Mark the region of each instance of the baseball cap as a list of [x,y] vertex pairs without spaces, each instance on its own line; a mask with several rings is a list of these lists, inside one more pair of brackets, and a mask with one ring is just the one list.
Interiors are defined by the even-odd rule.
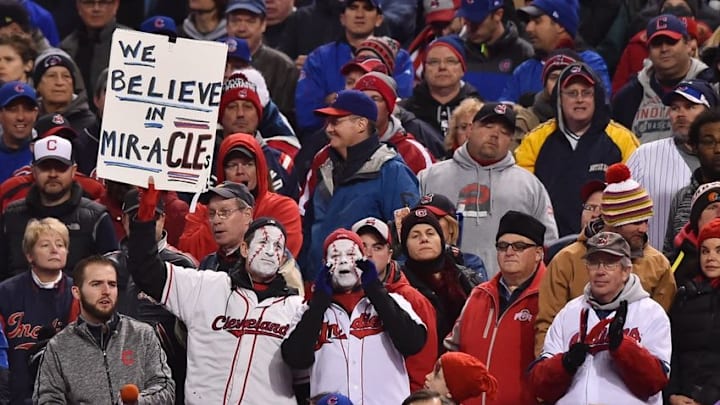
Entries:
[[352,225],[351,230],[360,236],[361,231],[366,230],[370,230],[377,234],[381,238],[379,239],[386,241],[389,245],[391,242],[391,234],[389,228],[385,222],[380,219],[373,217],[368,217],[358,221]]
[[343,2],[345,6],[344,8],[346,8],[353,4],[355,2],[359,1],[366,2],[376,9],[380,12],[382,12],[382,6],[380,0],[344,0]]
[[473,23],[479,23],[485,20],[486,17],[492,12],[502,7],[503,5],[503,0],[462,0],[461,5],[457,13],[457,17],[462,17]]
[[228,50],[227,55],[228,59],[232,58],[241,60],[248,63],[252,61],[251,53],[249,47],[248,42],[244,39],[239,38],[230,36],[218,40],[218,42],[223,42],[228,46]]
[[646,34],[648,39],[648,43],[654,38],[660,36],[665,36],[675,40],[679,40],[688,36],[687,26],[676,16],[669,14],[663,14],[652,19],[648,24],[646,30]]
[[548,16],[561,26],[573,37],[576,36],[579,23],[579,5],[577,0],[535,0],[529,5],[521,8],[517,10],[520,17],[526,20],[540,16],[544,14]]
[[315,114],[332,117],[343,117],[351,115],[355,115],[366,118],[374,122],[378,117],[378,111],[375,102],[368,96],[361,91],[357,90],[344,90],[339,92],[335,101],[328,107],[315,110]]
[[630,247],[626,240],[619,234],[612,232],[600,232],[589,239],[586,243],[587,251],[583,258],[587,258],[591,255],[600,252],[608,253],[609,254],[620,257],[625,257],[630,258]]
[[225,155],[224,161],[227,161],[233,155],[239,154],[250,159],[255,159],[255,155],[251,150],[244,146],[236,146],[229,150]]
[[282,232],[283,236],[287,239],[287,233],[285,228],[280,222],[273,218],[267,217],[261,217],[255,219],[250,223],[248,228],[244,236],[244,241],[250,241],[257,230],[263,227],[268,226],[273,226],[277,228]]
[[354,405],[349,398],[341,394],[337,393],[332,393],[324,396],[319,399],[316,403],[318,405]]
[[423,7],[426,25],[438,22],[449,23],[454,19],[460,2],[457,0],[423,0]]
[[582,203],[586,202],[591,195],[596,192],[601,192],[605,189],[606,185],[603,181],[597,180],[590,180],[582,186],[580,193]]
[[165,16],[154,16],[145,20],[140,26],[140,30],[149,33],[166,34],[177,35],[177,28],[175,22],[172,18]]
[[252,208],[255,203],[255,199],[245,184],[226,181],[219,185],[211,188],[211,189],[201,195],[200,200],[203,204],[207,204],[212,197],[216,195],[226,199],[235,198],[239,198]]
[[[140,194],[138,189],[134,188],[126,193],[123,199],[122,210],[123,213],[128,214],[134,211],[139,209],[140,201]],[[160,214],[164,213],[164,203],[162,199],[163,198],[159,198],[156,205],[155,209],[156,213]]]
[[30,27],[30,18],[28,13],[20,2],[14,1],[5,1],[0,4],[0,27],[5,27],[13,23],[17,23],[20,28],[24,31],[29,31]]
[[388,74],[388,70],[386,65],[380,60],[375,58],[369,58],[358,57],[345,64],[341,69],[341,74],[344,76],[348,75],[353,69],[361,70],[363,74],[375,71],[386,74]]
[[35,128],[39,138],[43,138],[48,136],[55,135],[71,140],[77,136],[77,132],[71,127],[66,119],[59,112],[54,114],[46,115],[38,120],[35,125]]
[[36,141],[33,148],[34,158],[33,163],[35,164],[47,160],[56,160],[69,166],[73,164],[72,153],[72,143],[68,140],[55,135],[52,135]]
[[4,84],[0,87],[0,107],[4,108],[13,101],[20,98],[27,98],[34,106],[38,106],[36,93],[32,86],[19,81],[11,81]]
[[449,215],[454,217],[456,214],[456,207],[448,197],[438,194],[429,193],[420,198],[418,207],[422,206],[429,210],[439,218]]
[[266,6],[264,0],[231,0],[228,5],[226,9],[226,14],[231,13],[237,11],[247,11],[256,14],[265,16],[266,12]]
[[481,121],[482,122],[490,120],[498,120],[502,121],[508,125],[514,130],[516,127],[516,115],[512,106],[507,104],[499,103],[485,103],[475,116],[473,122]]
[[665,95],[662,100],[664,105],[669,106],[675,98],[678,95],[695,104],[700,104],[704,105],[708,108],[714,108],[718,103],[718,97],[709,83],[703,80],[695,79],[680,82],[673,90]]
[[588,85],[592,86],[596,83],[594,78],[591,72],[587,68],[585,64],[576,62],[566,67],[561,75],[562,81],[561,88],[564,88],[569,85],[571,81],[579,78],[585,81]]

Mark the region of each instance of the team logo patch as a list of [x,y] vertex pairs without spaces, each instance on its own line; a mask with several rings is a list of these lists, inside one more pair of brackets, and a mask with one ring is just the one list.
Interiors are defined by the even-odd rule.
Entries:
[[552,14],[552,15],[555,19],[559,19],[560,17],[558,12],[557,11],[553,11]]
[[570,70],[570,73],[580,73],[581,71],[581,66],[572,66]]
[[237,49],[237,41],[234,39],[228,39],[226,42],[226,43],[228,47],[228,52],[232,53],[236,51]]
[[509,59],[505,59],[501,61],[500,61],[498,65],[498,67],[499,71],[504,72],[508,72],[511,70],[512,66],[512,61]]
[[331,396],[326,399],[326,403],[329,405],[337,405],[339,401],[338,397],[334,396]]
[[420,204],[426,205],[427,204],[431,203],[434,197],[434,194],[430,193],[432,194],[427,194],[423,196],[420,200]]
[[719,194],[716,192],[712,192],[710,193],[709,193],[707,198],[709,202],[714,202],[719,200],[720,194]]
[[514,314],[514,320],[524,322],[530,322],[533,318],[533,316],[530,311],[526,308],[525,308],[520,311]]
[[383,332],[382,322],[377,314],[372,316],[364,312],[361,316],[352,321],[350,328],[350,334],[361,340],[366,337],[379,334]]
[[507,105],[505,104],[498,104],[494,109],[493,111],[498,114],[504,115],[507,111]]
[[19,83],[14,88],[14,90],[18,93],[24,93],[24,87],[23,85]]
[[54,114],[51,120],[52,122],[53,123],[57,125],[64,125],[65,123],[64,117],[60,114]]
[[156,18],[154,22],[154,26],[157,28],[164,28],[165,26],[165,21],[161,18]]
[[52,55],[48,57],[45,60],[44,64],[46,68],[61,64],[62,60],[60,56],[56,55]]
[[134,354],[133,350],[123,350],[121,354],[121,360],[124,365],[129,366],[133,365],[135,363]]
[[428,215],[428,211],[427,210],[423,208],[424,209],[418,209],[414,211],[416,217],[421,217],[419,218],[425,217]]
[[432,0],[429,7],[431,9],[435,9],[439,7],[440,6],[439,1],[440,0]]
[[598,236],[596,241],[596,245],[600,247],[608,245],[609,239],[607,235],[601,235],[599,236]]

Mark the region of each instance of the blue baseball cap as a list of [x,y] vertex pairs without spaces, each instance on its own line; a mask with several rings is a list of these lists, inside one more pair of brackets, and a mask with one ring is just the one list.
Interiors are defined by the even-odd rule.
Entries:
[[149,33],[164,34],[170,34],[177,35],[177,28],[175,22],[172,18],[165,16],[153,16],[144,21],[141,25],[140,28],[141,31]]
[[232,37],[226,37],[218,40],[218,42],[224,42],[228,46],[228,50],[227,55],[228,59],[232,58],[241,60],[245,62],[250,63],[252,60],[250,49],[247,40],[230,36]]
[[525,19],[538,17],[544,14],[547,15],[566,30],[572,37],[576,37],[579,23],[579,5],[577,0],[535,0],[529,5],[518,9],[518,14]]
[[646,30],[646,34],[649,42],[654,38],[660,36],[665,36],[675,40],[679,40],[688,36],[687,26],[676,16],[669,14],[663,14],[652,19],[648,24]]
[[465,19],[473,23],[480,23],[485,20],[488,15],[503,6],[503,0],[462,0],[460,8],[456,15]]
[[341,0],[344,4],[344,8],[350,7],[349,6],[353,3],[359,1],[366,2],[368,3],[375,8],[380,12],[382,12],[382,5],[380,0]]
[[351,115],[355,115],[366,118],[372,121],[377,121],[378,116],[378,112],[376,104],[371,98],[361,91],[357,90],[344,90],[339,92],[335,101],[328,107],[314,110],[316,114],[331,117],[343,117]]
[[718,105],[718,97],[710,84],[704,80],[692,79],[693,80],[682,81],[670,92],[664,95],[662,99],[664,105],[669,106],[671,105],[672,101],[676,99],[676,96],[680,96],[689,101],[695,104],[700,104],[705,106],[708,108],[713,108]]
[[231,0],[228,5],[226,9],[226,14],[228,14],[237,11],[247,11],[254,14],[265,16],[266,14],[266,5],[264,0]]
[[337,393],[332,393],[324,396],[319,399],[316,403],[318,405],[353,405],[352,401],[347,397],[341,394]]
[[15,100],[22,98],[28,99],[34,106],[38,106],[36,93],[32,86],[20,81],[11,81],[4,84],[0,87],[0,108],[4,108],[9,104]]

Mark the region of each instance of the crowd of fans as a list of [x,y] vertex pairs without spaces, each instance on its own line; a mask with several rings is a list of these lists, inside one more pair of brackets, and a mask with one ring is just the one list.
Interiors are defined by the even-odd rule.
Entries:
[[[403,404],[621,404],[718,405],[720,397],[720,227],[720,0],[186,0],[0,0],[0,404]],[[112,34],[117,29],[134,29],[155,35],[225,43],[227,56],[209,187],[191,212],[192,194],[156,190],[151,177],[147,189],[97,177],[95,170],[102,129]]]

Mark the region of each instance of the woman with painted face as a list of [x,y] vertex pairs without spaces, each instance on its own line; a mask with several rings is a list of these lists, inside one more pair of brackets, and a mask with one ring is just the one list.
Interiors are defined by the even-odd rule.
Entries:
[[[444,233],[440,222],[430,209],[421,207],[414,210],[404,218],[401,226],[400,237],[401,247],[407,258],[403,270],[411,285],[423,294],[435,306],[437,317],[437,329],[438,337],[444,337],[450,332],[455,321],[459,315],[472,288],[483,281],[477,272],[456,263],[450,252],[444,249],[445,243]],[[440,351],[444,350],[441,346]]]
[[358,235],[345,229],[337,229],[324,240],[324,264],[315,281],[312,298],[291,325],[292,332],[282,345],[283,360],[294,369],[310,369],[311,396],[323,392],[339,392],[358,404],[400,403],[410,394],[409,379],[404,362],[405,358],[420,351],[425,343],[427,334],[426,327],[404,297],[386,290],[372,261],[365,258],[362,241]]

